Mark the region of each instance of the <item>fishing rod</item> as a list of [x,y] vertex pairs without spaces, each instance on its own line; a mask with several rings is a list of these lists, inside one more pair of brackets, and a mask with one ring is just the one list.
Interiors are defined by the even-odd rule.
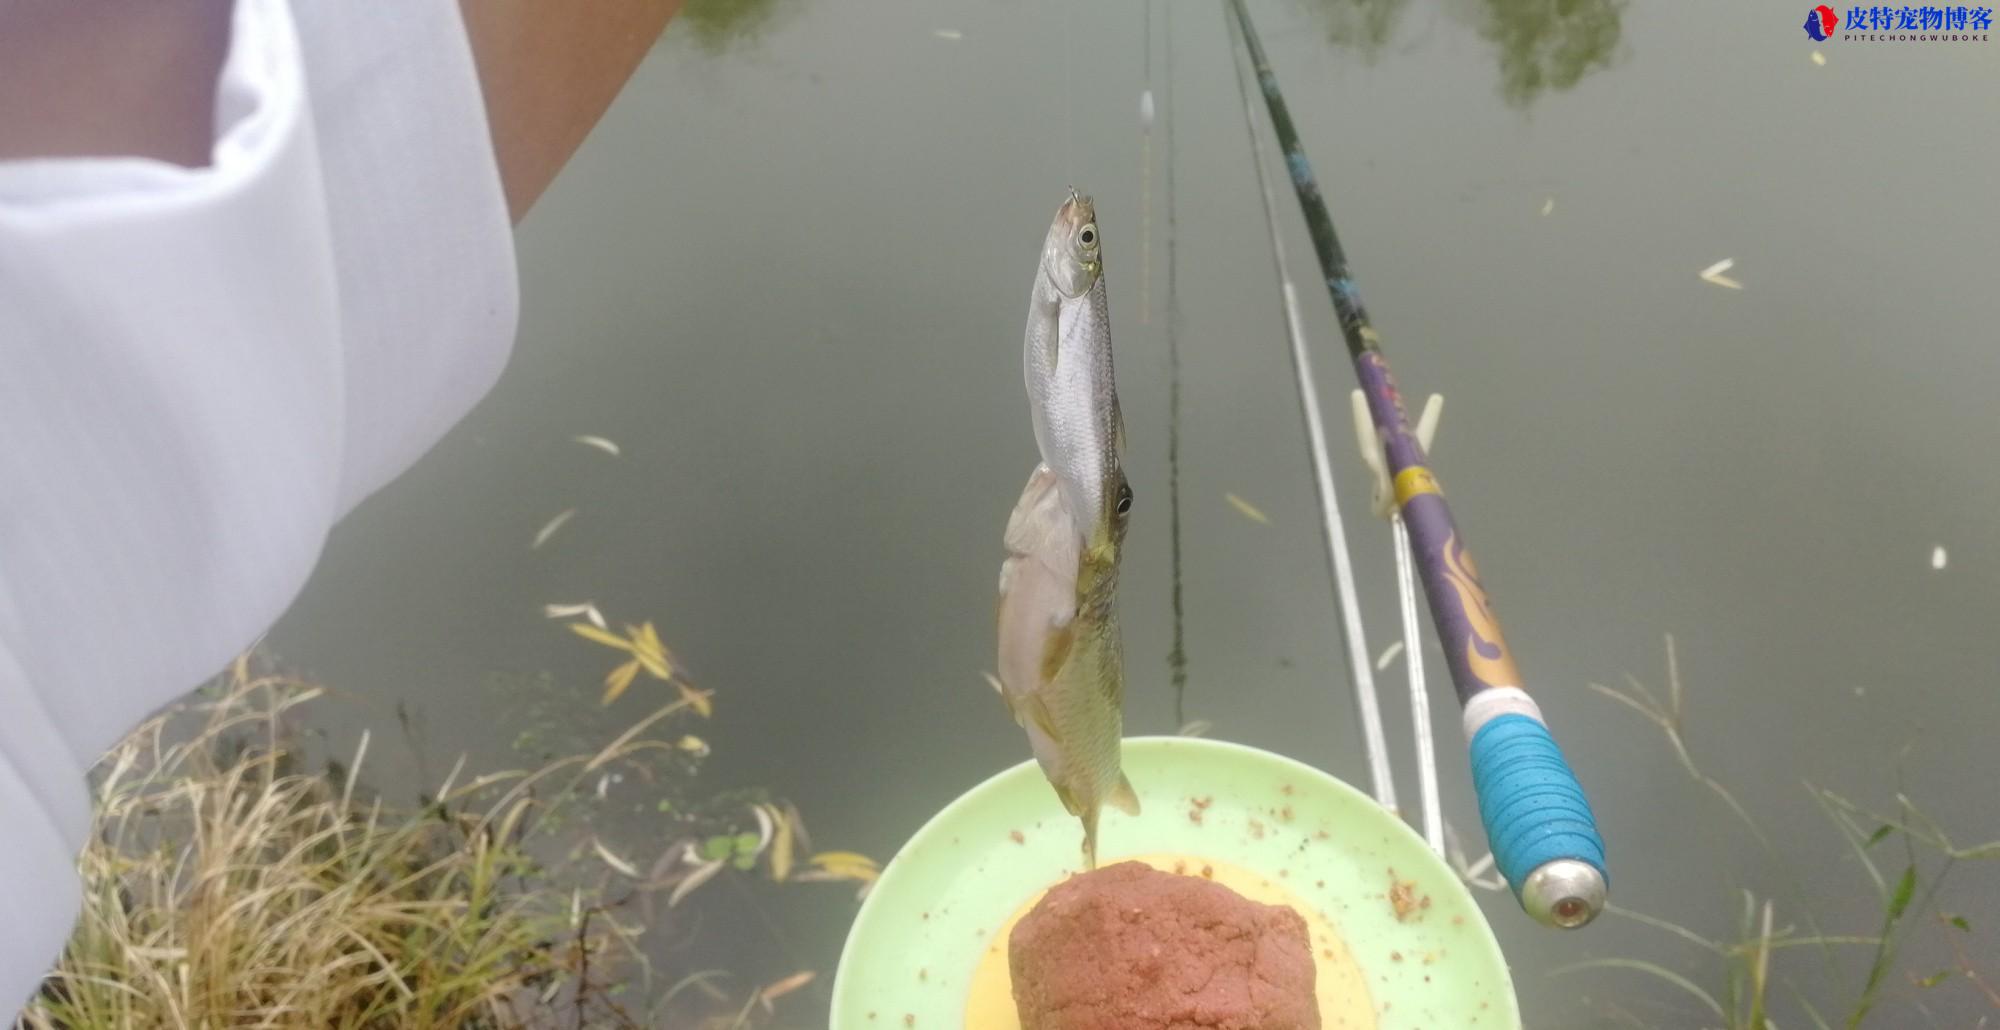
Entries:
[[1539,922],[1565,928],[1581,927],[1603,910],[1609,885],[1603,846],[1587,798],[1522,681],[1472,559],[1409,420],[1374,329],[1363,306],[1314,175],[1243,0],[1229,0],[1286,162],[1347,347],[1385,454],[1396,505],[1408,529],[1411,551],[1462,710],[1475,792],[1495,862],[1525,910]]

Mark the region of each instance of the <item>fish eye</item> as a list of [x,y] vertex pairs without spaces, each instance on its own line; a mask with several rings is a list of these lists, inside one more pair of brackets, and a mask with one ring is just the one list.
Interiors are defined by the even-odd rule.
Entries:
[[1121,485],[1115,507],[1116,514],[1122,517],[1128,514],[1132,506],[1133,500],[1133,495],[1129,485]]
[[1085,225],[1079,234],[1079,242],[1087,249],[1094,246],[1097,240],[1097,233],[1094,223]]

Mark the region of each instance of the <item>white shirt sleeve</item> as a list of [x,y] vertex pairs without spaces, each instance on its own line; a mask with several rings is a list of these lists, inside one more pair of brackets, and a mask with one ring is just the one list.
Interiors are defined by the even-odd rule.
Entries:
[[0,162],[0,819],[0,1011],[27,999],[58,954],[80,905],[73,860],[89,829],[85,770],[132,725],[220,669],[276,619],[304,584],[331,525],[351,507],[405,469],[492,386],[514,339],[517,303],[511,233],[469,47],[455,0],[352,3],[347,0],[238,0],[219,86],[211,165],[197,170],[131,157]]

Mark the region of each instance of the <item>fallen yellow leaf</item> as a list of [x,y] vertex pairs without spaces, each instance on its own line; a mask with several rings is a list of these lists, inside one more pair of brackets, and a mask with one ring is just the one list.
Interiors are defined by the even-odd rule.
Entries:
[[711,718],[713,712],[711,700],[712,692],[698,690],[684,683],[675,684],[680,691],[684,700],[688,702],[695,711],[704,718]]
[[606,689],[600,704],[608,706],[630,687],[640,670],[640,662],[636,659],[616,667],[606,678]]
[[763,1003],[768,1007],[773,1000],[800,989],[810,983],[816,976],[815,972],[808,970],[798,972],[772,983],[761,990],[759,996]]
[[793,863],[793,838],[791,825],[784,813],[772,806],[765,806],[775,827],[770,852],[770,864],[773,880],[783,882],[789,876]]
[[586,623],[573,622],[568,624],[569,628],[578,635],[603,645],[628,652],[633,651],[633,645],[624,638]]

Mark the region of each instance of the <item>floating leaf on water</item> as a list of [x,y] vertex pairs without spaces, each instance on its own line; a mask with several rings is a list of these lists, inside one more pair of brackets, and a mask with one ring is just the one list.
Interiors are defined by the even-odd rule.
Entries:
[[1405,645],[1403,641],[1399,640],[1389,645],[1377,658],[1375,665],[1377,671],[1386,670],[1390,664],[1403,650]]
[[611,704],[631,686],[640,670],[641,661],[634,659],[615,668],[606,678],[606,689],[600,704],[606,706]]
[[831,877],[872,881],[879,875],[879,868],[873,860],[859,853],[835,851],[815,854],[807,861]]
[[1266,525],[1270,524],[1268,517],[1259,509],[1234,493],[1225,493],[1225,499],[1242,514],[1253,521]]
[[1950,969],[1946,969],[1926,977],[1920,978],[1911,977],[1913,982],[1918,988],[1932,988],[1943,982],[1953,975],[1955,971]]
[[632,643],[631,651],[642,663],[649,673],[662,680],[671,680],[673,676],[671,656],[661,641],[652,623],[648,621],[637,628],[626,627]]
[[551,619],[562,619],[582,616],[599,629],[609,629],[605,620],[592,601],[573,604],[548,604],[544,606],[545,616]]
[[577,508],[570,508],[561,512],[544,524],[535,535],[531,544],[531,550],[538,549],[545,543],[569,521],[577,514]]
[[1824,66],[1827,62],[1824,54],[1821,51],[1815,50],[1811,52],[1811,58],[1814,64],[1820,66]]
[[591,844],[593,849],[601,860],[618,872],[632,879],[642,879],[641,873],[628,861],[612,852],[596,838],[592,837]]
[[718,835],[707,838],[703,843],[701,851],[702,858],[711,861],[725,859],[734,853],[735,847],[735,842],[733,837],[726,835]]
[[719,873],[726,865],[726,859],[717,859],[701,865],[680,882],[669,896],[668,903],[670,908],[675,906],[688,895]]
[[815,979],[816,973],[809,970],[798,972],[767,985],[759,993],[759,998],[769,1012],[771,1009],[771,1003],[777,999],[805,987]]
[[1540,211],[1542,216],[1548,216],[1553,212],[1555,205],[1554,197],[1547,197]]
[[601,450],[615,457],[621,454],[619,446],[614,442],[604,437],[592,435],[580,435],[572,438],[574,442]]
[[704,757],[710,753],[710,746],[699,737],[690,734],[682,736],[676,746],[681,750],[699,757]]
[[773,809],[774,831],[769,851],[772,879],[781,882],[786,880],[792,870],[794,841],[793,824],[787,813]]
[[1864,847],[1871,846],[1879,842],[1888,836],[1894,830],[1891,825],[1884,824],[1878,827],[1864,842]]
[[1971,932],[1971,927],[1969,921],[1962,916],[1954,915],[1949,918],[1949,923],[1956,928],[1965,932]]
[[683,698],[703,718],[712,718],[713,711],[711,699],[713,692],[698,690],[686,684],[676,684]]
[[627,640],[607,630],[583,623],[570,623],[569,628],[576,634],[592,641],[629,653],[632,649],[632,644]]
[[1931,569],[1940,571],[1946,567],[1948,559],[1946,549],[1941,545],[1936,545],[1933,550],[1931,557]]
[[940,39],[948,41],[958,41],[963,39],[963,34],[960,30],[940,28],[934,30],[933,34]]
[[1724,274],[1734,266],[1734,258],[1726,258],[1708,267],[1698,274],[1701,279],[1715,285],[1730,289],[1740,290],[1744,288],[1741,283]]

